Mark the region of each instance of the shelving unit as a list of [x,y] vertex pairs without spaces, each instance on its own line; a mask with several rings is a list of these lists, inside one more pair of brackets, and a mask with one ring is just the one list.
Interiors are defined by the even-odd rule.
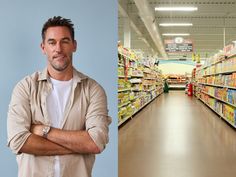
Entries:
[[187,77],[183,75],[170,75],[167,77],[167,81],[170,89],[172,88],[181,89],[185,89],[187,82]]
[[119,118],[118,122],[118,126],[122,125],[126,121],[134,116],[138,112],[163,92],[163,85],[162,76],[160,71],[153,63],[146,60],[141,56],[136,55],[133,51],[119,46],[118,51],[118,56],[119,60],[118,67],[118,118]]
[[205,66],[204,66],[196,70],[196,85],[197,89],[195,95],[209,107],[215,111],[218,115],[229,123],[236,129],[236,59],[235,55],[227,58],[223,55],[218,55],[206,61]]

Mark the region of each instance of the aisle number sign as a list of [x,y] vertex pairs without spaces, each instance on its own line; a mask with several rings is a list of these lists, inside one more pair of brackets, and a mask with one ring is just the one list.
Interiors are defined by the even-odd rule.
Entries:
[[165,46],[165,51],[169,53],[179,53],[183,52],[184,53],[189,52],[193,52],[193,45],[192,41],[187,39],[182,39],[181,41],[181,38],[176,38],[174,39],[164,40]]

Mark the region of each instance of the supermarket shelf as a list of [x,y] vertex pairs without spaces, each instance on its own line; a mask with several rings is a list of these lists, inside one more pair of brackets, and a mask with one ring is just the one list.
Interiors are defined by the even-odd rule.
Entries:
[[222,117],[224,116],[219,114],[221,113],[219,113],[215,110],[208,104],[202,99],[200,97],[199,100],[200,100],[211,109],[221,117]]
[[223,60],[224,62],[224,58],[222,61],[222,59],[220,60],[215,62],[211,64],[212,65],[210,66],[215,65],[222,62]]
[[131,89],[131,91],[138,92],[142,91],[144,90],[136,89]]
[[132,117],[133,116],[129,116],[124,118],[123,119],[123,120],[118,123],[118,126],[122,125],[122,124]]
[[169,84],[169,89],[185,89],[186,87],[186,85],[180,84]]
[[218,85],[205,83],[200,83],[198,84],[205,85],[212,86],[225,88],[236,89],[236,87],[232,87],[228,86]]
[[233,71],[227,71],[216,73],[208,74],[202,76],[205,77],[215,75],[224,74],[228,74],[236,72],[236,70],[231,70]]
[[126,102],[120,105],[118,105],[118,108],[120,108],[127,105],[131,103],[129,100],[128,102]]
[[127,89],[122,89],[118,90],[118,92],[131,91],[131,88],[125,88]]
[[145,77],[142,75],[132,75],[129,77]]
[[124,76],[118,75],[119,78],[132,78],[129,76]]
[[159,93],[158,95],[146,103],[142,106],[141,107],[140,109],[136,111],[130,116],[125,118],[121,121],[118,123],[118,127],[128,120],[129,119],[133,117],[134,115],[140,111],[147,105],[155,99],[160,95],[163,93]]
[[231,58],[236,56],[236,53],[233,54],[227,57],[227,59]]
[[120,66],[124,67],[124,64],[120,63],[118,63],[118,66]]
[[199,100],[200,100],[212,110],[223,119],[229,123],[232,127],[236,128],[236,125],[235,125],[231,122],[225,117],[212,108],[209,104],[206,103],[203,99],[199,98]]
[[150,92],[158,89],[154,88],[149,90],[143,90],[146,92]]
[[151,74],[151,72],[149,71],[145,71],[144,69],[143,73]]
[[131,84],[139,84],[143,82],[141,81],[133,81],[135,82],[130,81]]
[[221,117],[226,121],[232,126],[235,128],[236,128],[236,125],[235,125],[226,118],[223,116]]
[[209,65],[203,67],[203,69],[205,69],[209,67],[217,64],[222,62],[224,60],[221,60],[217,61],[213,63],[212,63]]
[[154,85],[156,84],[150,83],[143,83],[142,85],[147,86]]
[[[157,70],[159,69],[151,66],[154,64],[146,62],[146,60],[140,56],[130,50],[121,47],[119,48],[118,46],[118,55],[119,59],[118,64],[119,80],[124,80],[124,79],[128,82],[130,82],[126,84],[132,84],[132,88],[126,89],[128,88],[120,89],[118,90],[118,94],[119,94],[121,98],[120,103],[124,103],[125,104],[120,104],[118,107],[122,109],[124,112],[120,112],[119,116],[119,120],[118,124],[120,125],[130,118],[145,106],[153,100],[147,101],[152,98],[155,99],[157,94],[160,90],[163,92],[162,89],[157,90],[159,91],[153,91],[155,90],[156,90],[156,82],[163,82],[162,80],[162,76],[160,70]],[[138,104],[144,104],[144,100],[149,102],[147,103],[140,108],[135,108],[131,109],[130,107],[132,103],[137,103],[135,102],[139,100],[138,98],[142,98],[140,103]],[[134,92],[135,96],[131,101],[130,97],[129,100],[125,100],[128,98],[123,98],[122,92],[123,93],[128,94]],[[124,111],[127,106],[130,110],[130,112]],[[118,85],[118,88],[122,88],[125,86],[123,85]],[[154,90],[152,91],[154,92],[148,92],[143,90],[145,89],[149,91]],[[145,62],[139,62],[139,59],[143,60]],[[117,84],[124,84],[121,82]],[[124,64],[122,60],[122,58],[124,60]],[[144,95],[148,96],[144,98]],[[127,66],[128,68],[130,70],[127,70]],[[152,82],[152,84],[148,83]],[[159,79],[157,78],[160,77]],[[159,86],[162,87],[164,86]],[[155,87],[154,89],[152,88]]]
[[151,68],[149,65],[145,64],[144,65],[145,67],[150,68]]
[[220,63],[226,59],[222,59],[221,57],[221,59],[208,65],[203,67],[203,69],[205,69],[209,67],[217,64]]
[[129,101],[133,101],[137,99],[137,98],[141,98],[143,96],[137,96],[135,97]]
[[233,104],[220,99],[206,92],[202,91],[202,93],[206,94],[220,101],[232,106],[236,108],[236,105]]
[[119,78],[125,78],[125,76],[118,75]]
[[156,78],[145,78],[143,79],[150,80],[156,80]]
[[137,61],[135,59],[131,58],[131,57],[119,52],[119,54],[120,54],[126,58],[132,61]]

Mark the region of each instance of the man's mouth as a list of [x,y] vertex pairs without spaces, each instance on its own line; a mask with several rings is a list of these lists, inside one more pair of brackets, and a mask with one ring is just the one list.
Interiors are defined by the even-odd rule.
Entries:
[[56,55],[52,57],[55,59],[61,59],[65,58],[65,55]]

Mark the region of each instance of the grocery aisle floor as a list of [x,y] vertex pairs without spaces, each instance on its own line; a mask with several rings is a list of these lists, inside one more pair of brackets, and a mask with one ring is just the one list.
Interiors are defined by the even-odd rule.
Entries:
[[132,119],[119,129],[119,177],[236,177],[236,131],[221,119],[201,102],[193,97],[189,97],[182,91],[172,91],[167,94],[163,94],[153,101]]

